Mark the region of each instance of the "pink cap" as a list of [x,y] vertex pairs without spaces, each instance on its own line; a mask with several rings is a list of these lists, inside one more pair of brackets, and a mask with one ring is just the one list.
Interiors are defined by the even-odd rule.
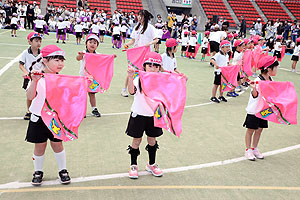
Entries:
[[246,44],[250,43],[254,41],[251,39],[244,39],[245,44],[248,45]]
[[258,39],[254,38],[253,39],[254,45],[257,45],[258,43]]
[[233,34],[230,33],[226,36],[229,38],[233,38],[234,37]]
[[166,46],[169,47],[177,46],[179,43],[180,42],[173,38],[169,38],[171,39],[167,39],[166,42]]
[[276,60],[276,57],[270,56],[264,56],[266,57],[262,57],[258,62],[258,66],[257,64],[258,69],[265,69],[272,65]]
[[205,31],[205,35],[210,35],[210,32],[209,31]]
[[30,40],[34,38],[42,38],[43,35],[39,33],[35,32],[32,32],[28,34],[27,39]]
[[147,53],[144,59],[144,63],[152,63],[162,65],[162,58],[160,54],[155,52],[150,52],[148,53]]
[[190,32],[186,31],[185,30],[184,35],[188,35],[189,33]]
[[48,45],[44,47],[41,50],[42,57],[57,56],[65,56],[65,52],[61,49],[55,45]]
[[234,43],[234,47],[240,46],[245,43],[244,42],[243,40],[236,40]]
[[280,39],[284,38],[280,35],[279,35],[275,38]]
[[63,17],[60,16],[58,19],[59,21],[63,21]]
[[233,36],[236,37],[239,35],[236,33],[234,33]]
[[230,46],[230,42],[227,40],[223,40],[220,45],[220,47],[226,46]]
[[300,42],[300,37],[296,39],[296,42]]
[[99,45],[100,42],[99,37],[97,35],[93,34],[89,34],[86,39],[86,43],[88,40],[95,39],[98,43]]
[[197,33],[194,29],[192,32],[193,35],[196,35]]

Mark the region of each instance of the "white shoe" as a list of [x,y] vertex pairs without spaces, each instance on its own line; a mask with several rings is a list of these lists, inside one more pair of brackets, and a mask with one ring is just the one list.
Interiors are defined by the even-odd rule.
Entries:
[[291,72],[296,72],[296,70],[294,69],[292,69]]
[[252,149],[248,149],[245,153],[245,157],[249,160],[251,161],[255,161],[256,159],[256,158],[253,153]]
[[254,156],[259,159],[264,159],[264,157],[262,153],[261,154],[257,148],[256,147],[253,151]]
[[123,97],[128,97],[128,93],[126,89],[124,88],[123,87],[121,94]]

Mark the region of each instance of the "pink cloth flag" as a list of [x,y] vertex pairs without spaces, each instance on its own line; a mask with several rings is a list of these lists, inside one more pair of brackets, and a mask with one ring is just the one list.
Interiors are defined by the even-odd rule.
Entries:
[[42,119],[55,138],[62,140],[65,142],[74,140],[78,138],[78,129],[81,122],[86,114],[87,102],[87,94],[88,80],[86,77],[76,76],[63,75],[49,74],[44,74],[46,86],[46,97],[45,102],[42,109],[41,114]]
[[243,64],[241,69],[241,73],[242,77],[248,77],[253,75],[252,66],[252,51],[249,49],[245,51],[243,55]]
[[205,55],[210,56],[210,43],[208,42],[207,50],[207,54]]
[[85,56],[85,73],[93,76],[93,82],[89,84],[88,91],[91,92],[100,92],[102,93],[108,89],[110,85],[113,76],[114,56],[114,55],[95,54],[93,53],[86,53]]
[[[195,58],[197,54],[199,49],[201,46],[201,45],[197,43],[195,47],[195,51],[194,56]],[[189,46],[187,46],[186,55],[188,57],[190,57],[190,52],[188,52]]]
[[182,131],[182,124],[181,120],[183,113],[186,100],[186,80],[183,76],[176,73],[158,73],[139,71],[139,75],[141,83],[142,90],[147,98],[152,102],[148,104],[153,108],[154,116],[154,125],[165,129],[169,131],[175,135],[179,137]]
[[222,73],[221,74],[221,81],[222,91],[229,91],[236,88],[238,86],[237,79],[238,74],[240,70],[240,66],[238,65],[234,65],[232,66],[226,66],[220,67]]
[[258,86],[259,97],[256,109],[256,116],[259,118],[281,124],[286,124],[288,125],[293,124],[297,124],[297,114],[298,100],[296,91],[293,83],[291,82],[260,81],[259,81]]
[[281,58],[277,60],[281,62],[285,55],[285,51],[286,47],[284,46],[282,46],[281,54]]
[[128,68],[132,68],[131,67],[137,70],[143,70],[143,68],[144,58],[147,53],[150,52],[150,47],[142,46],[143,47],[138,47],[126,50],[127,55],[128,67]]

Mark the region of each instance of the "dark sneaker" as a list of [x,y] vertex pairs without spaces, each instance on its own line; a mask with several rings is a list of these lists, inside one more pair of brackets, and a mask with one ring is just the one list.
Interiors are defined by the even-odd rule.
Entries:
[[69,175],[67,170],[65,169],[64,169],[60,171],[59,174],[59,181],[63,184],[69,184],[71,181],[71,179]]
[[64,40],[62,43],[65,44]]
[[218,99],[221,101],[226,102],[228,101],[222,96],[221,95]]
[[42,184],[43,172],[41,171],[35,171],[33,175],[33,178],[31,184],[35,186],[38,186]]
[[59,43],[59,41],[55,42],[58,43]]
[[32,113],[27,112],[24,117],[24,120],[30,120],[31,114]]
[[92,116],[93,115],[97,117],[101,117],[101,115],[97,109],[96,107],[92,112]]
[[216,97],[211,97],[210,101],[217,103],[221,103],[220,102]]

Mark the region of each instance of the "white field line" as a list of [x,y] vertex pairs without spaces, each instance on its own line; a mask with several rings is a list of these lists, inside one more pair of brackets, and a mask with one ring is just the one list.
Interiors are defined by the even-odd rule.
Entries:
[[11,31],[9,30],[5,31],[1,33],[0,34],[0,35]]
[[11,60],[15,58],[13,57],[0,57],[0,59],[7,59]]
[[2,74],[6,71],[16,62],[18,62],[22,54],[23,53],[20,54],[12,60],[1,69],[0,70],[0,78]]
[[[167,169],[163,169],[164,174],[169,173],[182,172],[187,171],[205,168],[207,168],[225,165],[236,163],[246,160],[248,160],[244,157],[240,157],[236,158],[220,161],[201,164],[181,167],[171,168]],[[86,182],[90,181],[103,180],[119,178],[128,177],[128,173],[119,173],[115,174],[102,175],[94,176],[73,178],[72,183]],[[31,183],[29,182],[21,182],[15,181],[17,182],[12,182],[0,185],[0,189],[16,189],[21,188],[32,187]],[[299,144],[297,145],[296,145],[271,151],[262,154],[266,157],[298,149],[300,149],[300,144]],[[54,180],[52,181],[45,181],[44,180],[43,185],[60,185],[59,181],[58,180]],[[143,171],[144,172],[139,172],[139,176],[151,175],[150,174],[149,172]]]

